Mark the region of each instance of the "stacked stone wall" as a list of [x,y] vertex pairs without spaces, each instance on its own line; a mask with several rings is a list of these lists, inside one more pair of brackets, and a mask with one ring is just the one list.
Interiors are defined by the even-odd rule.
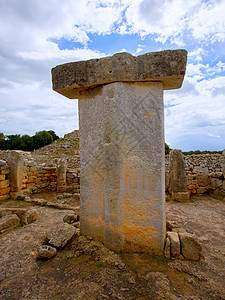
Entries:
[[[209,192],[216,192],[220,193],[225,194],[225,179],[223,174],[224,156],[220,154],[204,154],[198,155],[190,155],[184,156],[186,176],[187,176],[187,186],[189,195],[197,194],[201,194]],[[166,178],[168,177],[169,167],[169,157],[170,156],[166,155]],[[169,183],[167,179],[166,184],[166,189],[169,190]]]
[[10,191],[9,174],[9,169],[8,164],[3,164],[5,165],[0,165],[0,201],[6,200],[10,198]]
[[[18,192],[23,194],[28,195],[35,193],[46,191],[57,191],[57,167],[58,159],[53,158],[43,155],[37,156],[33,155],[29,152],[17,151],[22,154],[24,162],[23,169],[23,177],[21,190],[18,190]],[[10,180],[10,165],[8,161],[10,160],[10,151],[0,151],[0,201],[6,200],[12,198],[12,193],[14,192],[11,187]],[[72,169],[68,167],[66,171],[66,181],[65,192],[72,193],[79,193],[80,189],[80,172],[79,168],[74,168]]]
[[[185,168],[187,179],[187,186],[189,195],[200,194],[211,192],[216,192],[225,194],[224,163],[224,156],[219,154],[203,154],[201,155],[192,155],[184,156],[185,164]],[[51,156],[43,155],[34,155],[29,152],[22,152],[24,159],[24,172],[21,192],[28,195],[35,193],[46,191],[57,191],[57,170],[58,158],[52,158]],[[0,159],[2,162],[0,165],[0,201],[6,200],[11,198],[10,177],[10,170],[8,162],[10,154],[10,151],[0,151]],[[72,193],[80,193],[80,179],[79,156],[77,157],[67,157],[68,163],[68,167],[66,173],[66,183],[65,192]],[[169,156],[166,155],[165,163],[166,167],[166,192],[169,188],[169,182],[168,178],[169,170]]]

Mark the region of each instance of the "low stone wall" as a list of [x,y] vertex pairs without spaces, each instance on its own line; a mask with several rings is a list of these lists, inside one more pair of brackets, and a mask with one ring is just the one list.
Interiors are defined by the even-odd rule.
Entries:
[[[224,156],[220,154],[204,154],[198,155],[190,155],[184,156],[186,176],[187,176],[187,186],[189,195],[197,194],[201,194],[209,192],[215,192],[225,194],[225,180],[223,172],[224,172]],[[168,178],[169,174],[169,157],[170,156],[166,155],[166,192],[169,188],[169,180]]]
[[[16,190],[17,194],[15,194],[15,189],[12,189],[10,182],[10,151],[0,151],[0,201],[6,200],[10,198],[15,198],[20,193],[27,195],[40,192],[47,191],[57,191],[57,167],[58,159],[52,159],[48,157],[43,155],[39,157],[37,156],[32,156],[30,152],[15,151],[22,154],[23,160],[23,171],[22,185]],[[65,187],[64,192],[71,193],[79,193],[80,189],[80,172],[79,168],[67,168],[66,173],[66,183]]]
[[0,164],[0,201],[6,200],[10,198],[10,190],[9,173],[9,169],[8,165],[9,164],[4,163]]
[[[209,192],[216,192],[225,195],[225,178],[223,173],[224,171],[224,156],[219,154],[205,154],[201,155],[194,155],[184,156],[185,164],[185,168],[187,179],[187,188],[190,196],[196,194],[201,194]],[[29,195],[35,193],[46,191],[57,191],[57,168],[59,159],[44,155],[33,155],[29,152],[18,151],[22,153],[24,161],[24,166],[22,186],[21,190],[23,194]],[[10,198],[12,193],[10,182],[10,170],[8,161],[10,156],[10,151],[0,151],[0,201],[6,200]],[[80,179],[79,158],[75,157],[67,157],[68,166],[66,172],[66,183],[64,187],[64,192],[71,193],[79,193],[80,189]],[[169,188],[169,156],[166,154],[165,164],[166,162],[166,192]]]

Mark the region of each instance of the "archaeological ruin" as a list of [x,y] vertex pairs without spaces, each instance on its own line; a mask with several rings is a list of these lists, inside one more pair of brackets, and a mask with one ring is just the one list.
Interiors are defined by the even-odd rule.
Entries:
[[111,57],[71,63],[58,66],[52,69],[53,89],[66,97],[79,100],[80,156],[81,163],[80,188],[80,205],[81,233],[98,239],[110,248],[123,251],[146,252],[162,256],[164,247],[165,233],[165,185],[164,138],[164,121],[163,90],[180,88],[185,74],[187,55],[185,50],[169,50],[160,52],[150,53],[135,57],[127,53],[118,53]]

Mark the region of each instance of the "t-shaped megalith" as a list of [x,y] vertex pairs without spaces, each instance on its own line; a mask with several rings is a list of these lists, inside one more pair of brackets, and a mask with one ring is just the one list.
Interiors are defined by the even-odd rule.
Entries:
[[117,250],[146,252],[162,256],[165,236],[165,195],[164,178],[165,174],[164,151],[164,123],[163,90],[180,88],[185,74],[187,54],[185,50],[169,50],[160,52],[150,53],[135,57],[128,53],[118,53],[111,57],[71,63],[60,65],[52,69],[53,89],[66,97],[79,99],[80,158],[81,164],[81,184],[80,188],[81,196],[80,211],[81,233],[101,240],[106,246]]

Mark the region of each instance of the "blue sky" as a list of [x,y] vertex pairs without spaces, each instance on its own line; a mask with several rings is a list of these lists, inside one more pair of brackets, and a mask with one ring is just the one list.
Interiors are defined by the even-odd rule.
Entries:
[[0,0],[0,132],[7,134],[27,134],[32,135],[41,130],[54,130],[58,135],[62,136],[66,133],[78,128],[78,111],[77,100],[70,100],[52,91],[50,70],[54,65],[75,61],[102,57],[112,55],[117,52],[125,51],[137,56],[148,52],[183,48],[188,51],[188,61],[186,75],[181,90],[164,91],[165,113],[165,133],[166,141],[171,147],[186,150],[221,150],[225,148],[225,7],[225,1],[219,0],[104,0],[49,0],[44,3],[40,0]]

